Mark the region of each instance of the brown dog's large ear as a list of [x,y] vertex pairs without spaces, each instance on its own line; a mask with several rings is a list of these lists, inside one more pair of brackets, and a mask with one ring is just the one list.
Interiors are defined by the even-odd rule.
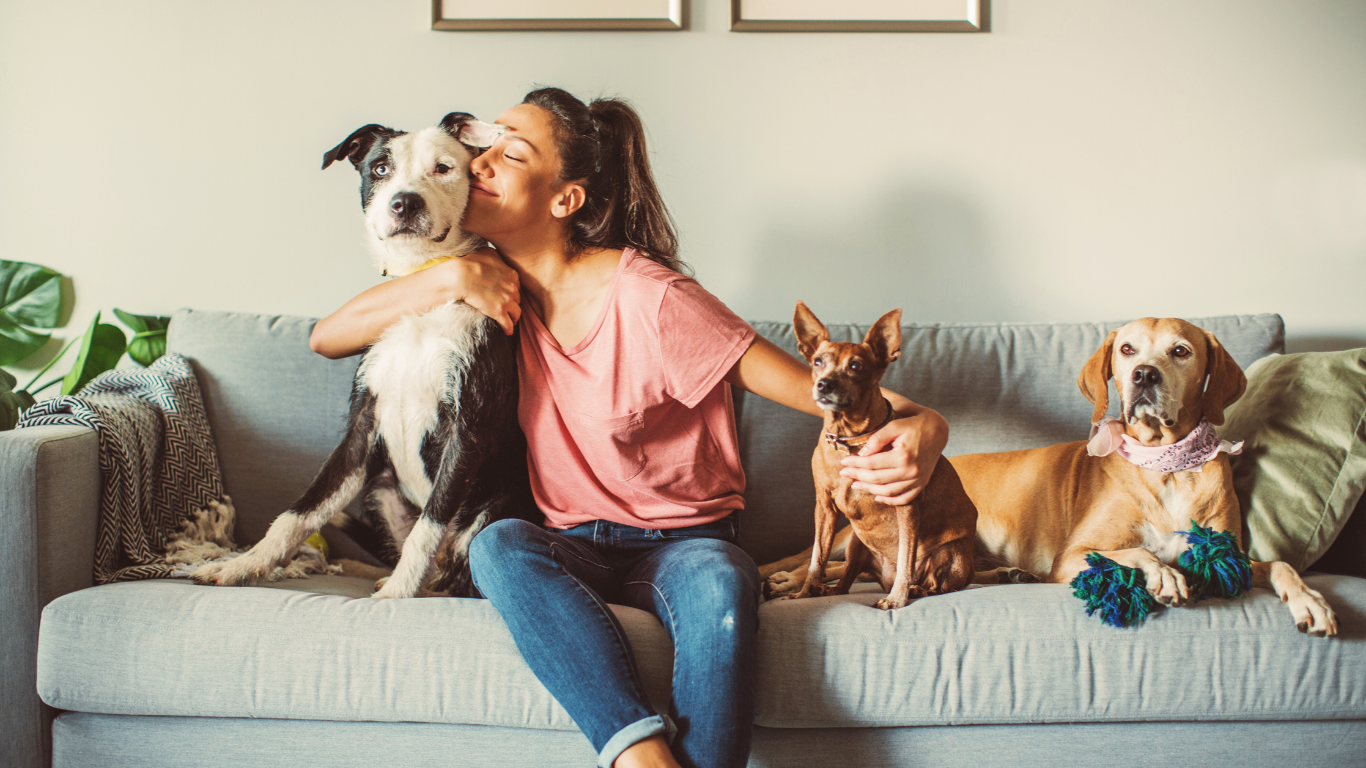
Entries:
[[889,364],[899,358],[902,338],[901,333],[900,322],[902,310],[896,309],[886,313],[875,322],[868,332],[863,343],[871,347],[884,365]]
[[1224,425],[1224,410],[1241,397],[1246,388],[1246,377],[1241,368],[1210,331],[1204,331],[1207,342],[1207,355],[1206,372],[1208,377],[1202,399],[1203,416],[1216,426]]
[[798,344],[799,351],[809,363],[821,344],[829,340],[828,330],[816,317],[812,311],[802,302],[798,300],[794,316],[794,329]]
[[1107,414],[1109,407],[1109,381],[1112,376],[1112,353],[1118,330],[1111,332],[1104,342],[1083,367],[1078,379],[1078,385],[1083,395],[1095,406],[1091,422],[1095,423],[1101,421]]

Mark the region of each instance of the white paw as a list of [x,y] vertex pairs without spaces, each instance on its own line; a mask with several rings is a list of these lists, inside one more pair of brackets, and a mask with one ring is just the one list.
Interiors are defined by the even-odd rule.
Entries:
[[249,584],[268,573],[274,565],[249,552],[234,558],[202,565],[191,574],[191,578],[198,584],[216,586],[239,586]]
[[1318,591],[1305,587],[1303,589],[1286,595],[1284,601],[1294,617],[1297,629],[1310,635],[1324,637],[1337,635],[1337,617]]
[[389,577],[385,577],[376,582],[377,589],[371,596],[371,598],[378,599],[394,599],[411,598],[416,596],[417,590],[409,590],[401,588],[402,584]]
[[764,586],[764,592],[769,599],[773,599],[786,596],[797,592],[803,586],[803,580],[798,580],[792,572],[780,571],[769,576],[766,580]]
[[1187,584],[1184,575],[1170,566],[1160,563],[1147,563],[1142,568],[1146,578],[1146,587],[1159,603],[1168,606],[1177,606],[1185,604],[1189,597]]

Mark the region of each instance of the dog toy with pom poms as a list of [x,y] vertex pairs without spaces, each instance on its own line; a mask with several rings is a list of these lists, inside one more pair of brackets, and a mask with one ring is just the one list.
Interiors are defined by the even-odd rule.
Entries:
[[1096,552],[1086,554],[1086,561],[1090,567],[1076,576],[1070,583],[1074,595],[1085,602],[1088,617],[1098,612],[1103,622],[1114,627],[1128,627],[1139,623],[1158,606],[1157,601],[1147,590],[1145,577],[1140,570],[1121,565]]
[[1241,596],[1251,588],[1250,558],[1240,550],[1236,539],[1231,532],[1216,532],[1209,528],[1204,528],[1192,521],[1190,531],[1180,532],[1187,537],[1189,548],[1179,556],[1176,566],[1185,576],[1192,600],[1198,600],[1210,597],[1233,598]]

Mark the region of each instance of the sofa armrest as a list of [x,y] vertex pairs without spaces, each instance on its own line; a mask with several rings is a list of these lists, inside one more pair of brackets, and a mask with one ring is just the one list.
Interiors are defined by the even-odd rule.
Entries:
[[42,607],[57,597],[92,585],[95,542],[101,491],[98,438],[94,430],[73,426],[45,426],[0,432],[0,707],[0,765],[7,767],[37,768],[50,765],[50,723],[56,711],[41,703],[36,690],[37,645]]

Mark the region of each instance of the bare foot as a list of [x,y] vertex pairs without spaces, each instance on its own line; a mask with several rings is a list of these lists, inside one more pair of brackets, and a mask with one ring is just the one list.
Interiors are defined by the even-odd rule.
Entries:
[[662,735],[658,735],[633,744],[622,752],[613,763],[613,768],[681,768],[673,756],[666,741]]

